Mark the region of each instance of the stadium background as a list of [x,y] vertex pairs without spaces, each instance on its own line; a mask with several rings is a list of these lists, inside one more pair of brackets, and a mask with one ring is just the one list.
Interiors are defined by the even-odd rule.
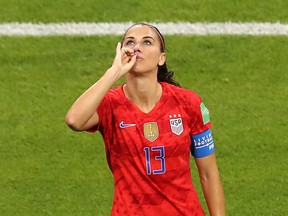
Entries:
[[[64,122],[64,117],[69,107],[76,97],[99,78],[112,63],[116,43],[120,40],[120,36],[56,36],[49,37],[0,37],[0,215],[30,216],[49,215],[109,215],[113,193],[112,177],[106,163],[103,143],[100,134],[75,133],[68,129]],[[177,80],[185,87],[194,90],[200,94],[210,110],[219,166],[226,196],[227,215],[287,215],[288,180],[287,163],[287,140],[288,52],[288,36],[178,36],[165,36],[167,45],[168,67],[175,72]],[[284,0],[269,1],[249,0],[176,1],[114,1],[108,0],[89,1],[64,0],[52,2],[48,1],[0,0],[0,23],[15,22],[49,23],[54,22],[125,22],[129,21],[168,22],[186,21],[191,22],[277,22],[288,23],[288,2]],[[205,203],[200,187],[195,166],[191,160],[194,181],[201,198],[201,203]]]

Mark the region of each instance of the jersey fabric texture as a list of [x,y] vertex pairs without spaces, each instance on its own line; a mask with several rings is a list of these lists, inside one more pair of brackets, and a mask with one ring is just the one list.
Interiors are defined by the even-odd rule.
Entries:
[[123,85],[115,88],[108,91],[97,110],[99,117],[99,124],[89,131],[92,132],[98,130],[102,135],[105,143],[106,155],[108,163],[114,178],[114,198],[111,213],[112,216],[147,216],[163,216],[182,216],[205,215],[192,182],[190,167],[190,158],[191,138],[195,135],[203,133],[211,128],[211,123],[203,121],[203,117],[201,111],[202,100],[195,92],[172,85],[167,83],[161,82],[162,90],[162,96],[154,108],[148,113],[144,113],[134,104],[125,97],[123,90]]

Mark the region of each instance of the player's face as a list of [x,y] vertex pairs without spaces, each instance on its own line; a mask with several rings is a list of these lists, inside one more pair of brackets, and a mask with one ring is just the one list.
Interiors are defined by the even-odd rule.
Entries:
[[134,51],[137,56],[137,60],[135,64],[132,69],[133,72],[148,72],[152,71],[157,72],[158,68],[158,65],[162,65],[165,63],[166,57],[165,53],[161,52],[160,47],[160,41],[158,36],[155,30],[148,26],[144,25],[138,25],[133,27],[128,30],[123,41],[123,47],[128,48]]

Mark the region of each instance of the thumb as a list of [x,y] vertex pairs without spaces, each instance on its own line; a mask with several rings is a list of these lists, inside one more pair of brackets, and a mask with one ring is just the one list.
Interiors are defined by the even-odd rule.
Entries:
[[130,60],[129,62],[124,65],[123,71],[124,73],[122,74],[124,74],[130,71],[134,65],[135,65],[137,56],[135,54]]
[[131,67],[136,63],[137,55],[138,54],[134,55],[131,59],[128,64],[132,66]]

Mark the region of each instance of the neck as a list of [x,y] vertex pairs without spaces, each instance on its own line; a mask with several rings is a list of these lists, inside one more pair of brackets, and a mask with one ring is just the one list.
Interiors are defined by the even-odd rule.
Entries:
[[148,78],[143,80],[143,76],[141,79],[134,78],[132,83],[128,81],[130,80],[125,80],[127,81],[123,88],[124,90],[125,96],[139,108],[142,112],[147,113],[151,111],[154,108],[161,97],[162,93],[162,88],[160,83],[156,80],[152,80]]

